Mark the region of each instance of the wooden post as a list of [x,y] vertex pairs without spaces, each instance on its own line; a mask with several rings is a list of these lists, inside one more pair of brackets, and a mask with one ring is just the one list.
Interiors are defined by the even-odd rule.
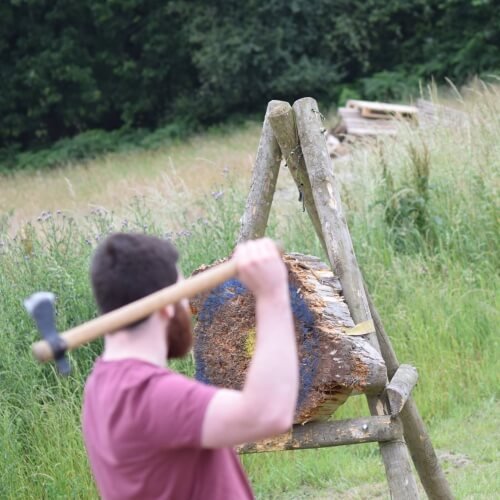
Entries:
[[277,103],[269,113],[269,121],[291,175],[303,197],[304,206],[312,222],[318,237],[326,254],[327,252],[322,235],[321,225],[312,194],[311,184],[306,170],[299,141],[295,120],[295,116],[291,106],[288,102],[280,101],[274,101]]
[[391,415],[398,415],[406,403],[410,395],[412,390],[416,383],[418,378],[418,374],[416,369],[410,365],[402,364],[398,369],[388,385],[386,386],[385,391],[388,401]]
[[[315,204],[319,217],[331,265],[341,282],[345,298],[355,323],[371,320],[371,316],[362,278],[354,252],[351,239],[341,205],[340,197],[333,174],[324,136],[323,137],[320,115],[316,101],[310,97],[296,101],[293,105],[301,147],[310,181]],[[412,473],[410,461],[404,440],[393,440],[379,444],[385,467],[392,499],[410,500],[419,498],[416,483]],[[384,415],[384,402],[380,397],[372,396],[367,398],[372,415]],[[375,333],[368,337],[376,348],[380,349]]]
[[375,442],[383,442],[397,439],[402,437],[402,427],[399,421],[388,416],[377,416],[327,422],[312,422],[302,425],[294,425],[290,431],[269,439],[243,445],[237,448],[238,453],[251,453],[316,448]]
[[[454,497],[434,449],[424,422],[412,397],[410,396],[400,414],[404,429],[404,437],[408,445],[409,450],[425,491],[431,500],[452,500]],[[390,378],[394,375],[399,367],[399,363],[389,338],[385,330],[378,312],[368,292],[366,293],[380,346],[382,355],[386,363],[387,368]]]
[[251,186],[242,218],[240,231],[237,243],[262,237],[265,233],[274,194],[281,161],[281,152],[278,144],[275,138],[268,119],[270,111],[282,101],[270,101],[267,108],[253,172]]

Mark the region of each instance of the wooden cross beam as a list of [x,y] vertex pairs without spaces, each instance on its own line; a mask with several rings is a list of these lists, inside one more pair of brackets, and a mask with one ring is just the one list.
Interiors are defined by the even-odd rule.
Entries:
[[375,442],[384,442],[402,438],[403,429],[400,421],[389,416],[378,416],[325,422],[313,422],[303,425],[296,425],[288,432],[272,438],[255,443],[246,444],[236,449],[240,453],[252,453],[291,450],[316,448]]

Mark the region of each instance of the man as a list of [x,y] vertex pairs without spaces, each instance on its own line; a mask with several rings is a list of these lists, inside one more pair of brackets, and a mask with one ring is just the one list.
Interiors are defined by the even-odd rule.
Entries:
[[[239,279],[255,294],[257,331],[255,352],[242,391],[218,389],[177,374],[166,367],[166,360],[185,355],[191,347],[192,335],[187,302],[167,306],[141,321],[106,336],[104,352],[96,362],[85,388],[83,411],[83,432],[92,470],[100,493],[104,499],[236,500],[254,498],[238,459],[231,447],[271,436],[288,430],[292,424],[298,390],[298,364],[293,322],[289,299],[287,271],[272,240],[264,239],[239,245],[234,253]],[[100,312],[105,313],[141,298],[182,279],[176,265],[177,251],[169,242],[150,236],[135,234],[114,234],[107,238],[94,253],[91,269],[93,290]]]

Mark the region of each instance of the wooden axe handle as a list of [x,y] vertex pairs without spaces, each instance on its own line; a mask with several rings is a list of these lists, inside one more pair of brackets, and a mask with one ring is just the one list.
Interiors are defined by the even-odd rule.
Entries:
[[[81,325],[66,331],[60,335],[67,347],[68,351],[76,348],[84,344],[123,327],[147,316],[167,305],[176,303],[185,298],[190,298],[198,294],[211,289],[236,275],[237,271],[236,262],[232,259],[191,277],[120,308],[110,312]],[[32,351],[35,358],[42,363],[54,359],[52,349],[47,341],[43,340],[32,344]]]

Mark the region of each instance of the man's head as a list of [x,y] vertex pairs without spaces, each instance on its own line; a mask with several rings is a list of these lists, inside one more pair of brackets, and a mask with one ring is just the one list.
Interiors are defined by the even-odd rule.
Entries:
[[[170,285],[174,284],[178,279],[179,275],[177,267],[178,253],[174,246],[169,242],[156,237],[142,234],[126,233],[115,233],[106,238],[95,251],[91,265],[91,280],[95,299],[101,313],[106,313],[140,299]],[[168,331],[168,358],[180,357],[186,354],[191,346],[192,342],[191,322],[187,308],[180,304],[175,304],[174,313],[169,322]],[[146,318],[127,326],[127,330],[133,330],[148,319]]]

